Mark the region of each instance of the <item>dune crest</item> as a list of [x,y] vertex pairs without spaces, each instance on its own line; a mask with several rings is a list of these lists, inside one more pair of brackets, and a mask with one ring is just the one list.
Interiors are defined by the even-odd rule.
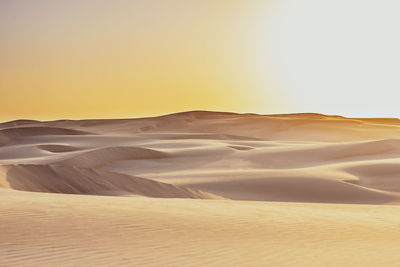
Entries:
[[87,168],[91,168],[100,167],[106,164],[111,163],[115,161],[128,160],[150,160],[168,157],[168,154],[156,150],[139,147],[105,147],[84,152],[78,155],[58,163],[62,165],[78,166]]
[[138,177],[102,171],[91,169],[68,166],[46,165],[10,165],[0,167],[0,184],[4,188],[8,188],[25,191],[51,193],[74,194],[103,195],[117,196],[122,195],[128,196],[133,195],[162,198],[188,198],[217,199],[222,198],[215,195],[198,191]]
[[69,152],[79,150],[79,148],[71,146],[65,145],[54,145],[50,144],[48,145],[38,145],[38,149],[39,148],[46,151],[50,152],[57,153]]

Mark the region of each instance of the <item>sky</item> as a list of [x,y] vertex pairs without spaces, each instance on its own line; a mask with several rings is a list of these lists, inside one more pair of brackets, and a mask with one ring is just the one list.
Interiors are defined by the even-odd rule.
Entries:
[[93,0],[1,0],[0,7],[0,120],[22,119],[99,118],[142,117],[191,110],[208,110],[259,113],[263,114],[309,112],[360,117],[399,117],[398,99],[400,99],[400,38],[397,32],[400,25],[400,2],[393,0],[264,0]]

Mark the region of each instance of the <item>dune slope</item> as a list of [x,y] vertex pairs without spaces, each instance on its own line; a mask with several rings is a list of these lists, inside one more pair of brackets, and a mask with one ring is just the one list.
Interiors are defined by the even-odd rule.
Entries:
[[[400,122],[396,119],[356,119],[316,114],[296,114],[266,115],[195,111],[150,118],[113,120],[63,120],[44,122],[26,120],[0,124],[0,165],[30,165],[41,165],[34,168],[46,168],[79,172],[89,169],[94,173],[103,173],[96,179],[96,183],[109,183],[103,172],[113,172],[107,176],[114,177],[116,173],[144,178],[195,190],[201,190],[235,200],[286,201],[324,203],[348,203],[375,204],[396,203],[400,201],[400,183],[395,165],[400,164]],[[59,182],[72,177],[62,174],[68,172],[50,170],[43,180],[49,180],[49,188],[53,180]],[[19,188],[25,188],[20,181]],[[117,187],[114,191],[126,189]]]
[[77,194],[102,195],[122,195],[126,196],[133,195],[166,198],[211,198],[218,199],[218,196],[187,188],[127,175],[101,171],[92,169],[65,166],[49,165],[7,165],[0,167],[0,185],[4,188],[11,188],[17,190],[50,193]]

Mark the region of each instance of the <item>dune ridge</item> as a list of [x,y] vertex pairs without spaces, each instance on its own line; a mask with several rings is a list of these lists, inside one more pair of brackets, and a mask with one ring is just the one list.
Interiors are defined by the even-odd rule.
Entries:
[[387,118],[377,119],[349,118],[312,113],[264,115],[223,112],[192,111],[147,118],[43,121],[24,120],[0,123],[0,265],[11,266],[274,266],[397,266],[400,259],[398,251],[400,214],[400,120]]
[[[0,129],[0,146],[8,145],[15,143],[19,139],[26,137],[36,136],[53,135],[92,135],[93,133],[73,129],[53,127],[39,126],[30,127],[26,126],[27,127],[15,127]],[[32,122],[27,122],[28,125]]]
[[81,166],[89,168],[99,167],[111,162],[123,160],[150,160],[160,158],[168,157],[168,154],[155,150],[146,148],[138,147],[108,147],[91,150],[72,157],[66,160],[58,163],[62,165]]
[[0,167],[0,185],[4,188],[8,188],[25,191],[51,193],[74,194],[103,195],[108,195],[115,196],[122,195],[126,196],[133,195],[164,198],[186,198],[221,199],[221,197],[195,190],[142,178],[121,174],[101,171],[93,169],[53,165],[9,165]]
[[93,133],[82,131],[72,129],[55,127],[45,127],[37,126],[35,127],[20,127],[1,129],[0,132],[4,135],[12,137],[37,136],[40,135],[89,135],[93,134]]
[[69,152],[79,150],[79,148],[67,145],[49,144],[47,145],[38,145],[37,147],[43,150],[54,153],[58,153]]

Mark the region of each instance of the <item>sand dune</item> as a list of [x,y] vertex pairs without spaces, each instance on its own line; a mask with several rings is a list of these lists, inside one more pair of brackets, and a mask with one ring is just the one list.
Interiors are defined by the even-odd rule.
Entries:
[[19,119],[21,120],[16,120],[3,123],[0,124],[0,128],[8,128],[15,127],[23,125],[35,124],[40,123],[40,121],[34,120],[29,120]]
[[[50,127],[63,127],[104,134],[124,134],[131,135],[136,133],[149,132],[186,133],[199,133],[245,136],[261,139],[280,140],[315,141],[331,142],[398,138],[400,131],[400,120],[391,118],[375,119],[346,118],[338,116],[330,116],[319,114],[290,114],[274,115],[240,114],[224,112],[192,111],[156,117],[137,119],[103,120],[83,120],[79,121],[63,120],[39,123],[34,121],[23,125],[27,127],[40,125]],[[9,128],[10,123],[0,124],[0,129],[5,125]]]
[[7,134],[0,133],[0,146],[2,146],[7,145],[12,143],[12,138],[6,135]]
[[158,151],[150,149],[138,147],[107,147],[88,151],[70,158],[66,160],[61,163],[63,165],[80,166],[88,168],[100,167],[108,163],[111,163],[115,161],[128,160],[151,160],[155,159],[168,157],[169,154]]
[[381,190],[375,190],[370,188],[352,184],[352,183],[327,179],[304,177],[286,177],[270,177],[254,179],[243,179],[207,182],[194,184],[190,187],[218,194],[239,200],[277,201],[304,202],[335,203],[350,203],[373,204],[381,204],[391,202],[400,199],[400,194],[391,193]]
[[[400,120],[391,118],[373,119],[348,118],[318,114],[290,114],[264,115],[221,112],[192,111],[150,118],[107,120],[61,120],[45,122],[22,120],[0,124],[0,224],[2,236],[0,240],[0,265],[36,266],[40,265],[63,266],[89,265],[168,266],[302,266],[397,266],[399,258],[397,251],[400,195]],[[353,204],[376,204],[371,206]]]
[[[88,132],[71,129],[64,128],[48,127],[42,127],[39,126],[35,127],[20,127],[8,128],[0,129],[0,146],[8,145],[14,143],[19,139],[26,137],[34,136],[59,135],[88,135],[93,134]],[[29,124],[31,122],[26,122]]]
[[17,165],[7,166],[1,166],[0,173],[0,185],[4,188],[10,188],[23,191],[41,192],[48,193],[77,194],[102,195],[122,195],[126,196],[133,195],[152,197],[169,198],[188,198],[221,199],[221,197],[195,190],[154,181],[137,177],[84,168],[64,166],[46,165]]
[[0,130],[0,132],[4,135],[12,137],[37,136],[40,135],[83,135],[92,134],[92,133],[65,128],[47,127],[42,127],[38,126],[36,127],[20,127],[4,129]]
[[57,153],[69,152],[79,150],[79,148],[71,146],[65,145],[39,145],[38,148],[39,148],[46,151],[50,152]]
[[[2,134],[15,140],[0,150],[0,164],[7,165],[25,164],[66,166],[108,171],[141,177],[212,193],[228,198],[240,200],[285,201],[380,204],[397,202],[399,185],[396,178],[396,171],[386,176],[384,169],[373,177],[362,169],[369,165],[374,166],[376,160],[389,162],[400,157],[400,139],[394,137],[400,136],[400,122],[395,119],[355,119],[317,114],[289,114],[264,116],[253,114],[242,114],[198,111],[174,114],[153,118],[113,120],[61,120],[50,122],[24,121],[3,124]],[[333,131],[335,138],[329,138]],[[385,176],[380,181],[378,176]]]

